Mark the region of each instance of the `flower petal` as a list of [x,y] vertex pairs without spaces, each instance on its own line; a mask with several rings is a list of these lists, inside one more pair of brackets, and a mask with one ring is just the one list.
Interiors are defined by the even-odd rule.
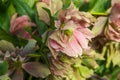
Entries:
[[23,74],[22,69],[17,69],[12,78],[12,80],[23,80],[23,76],[24,78]]
[[29,39],[27,44],[23,49],[21,52],[21,56],[24,56],[33,52],[36,46],[36,40],[32,39]]
[[120,42],[120,34],[112,28],[113,27],[109,25],[108,30],[106,32],[106,37],[110,39],[110,40],[114,40],[115,41]]
[[72,40],[69,40],[71,41],[67,43],[66,46],[62,51],[64,53],[68,55],[68,56],[75,57],[79,57],[77,56],[82,54],[82,49],[80,45],[79,45],[77,41],[73,36]]
[[11,18],[11,23],[10,21],[11,26],[13,26],[17,16],[17,13],[15,13]]
[[26,31],[22,29],[20,30],[15,34],[18,36],[25,39],[31,39],[31,37],[30,33],[29,33]]
[[78,42],[81,46],[81,47],[85,49],[88,48],[88,42],[84,35],[79,31],[75,30],[73,34]]
[[28,63],[24,63],[22,66],[23,69],[31,75],[38,78],[39,77],[40,77],[44,78],[50,74],[50,72],[48,68],[44,65],[38,62],[26,62]]
[[[11,33],[15,33],[13,32],[16,31],[20,29],[25,27],[24,24],[29,21],[29,20],[28,16],[24,15],[23,16],[16,18],[16,21],[15,19],[13,23],[13,21],[11,22],[10,31]],[[13,17],[15,16],[14,14]],[[21,26],[18,26],[19,25]],[[17,26],[19,27],[16,27]]]
[[91,40],[91,38],[96,37],[92,34],[91,30],[90,30],[87,28],[81,28],[83,29],[78,29],[84,36],[86,39]]
[[48,8],[49,10],[49,6],[43,2],[38,2],[36,5],[38,13],[39,19],[42,20],[48,24],[49,24],[50,20],[48,13],[42,8]]

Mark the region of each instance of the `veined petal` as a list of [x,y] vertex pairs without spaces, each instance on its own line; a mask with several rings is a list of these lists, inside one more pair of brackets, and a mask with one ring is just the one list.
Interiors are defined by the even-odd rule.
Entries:
[[58,57],[58,52],[54,49],[51,47],[50,42],[48,39],[48,46],[51,52],[53,57],[56,59],[57,55]]
[[51,39],[49,39],[49,43],[53,49],[57,50],[55,51],[60,51],[62,48],[62,46],[55,41]]
[[78,54],[73,51],[72,46],[68,43],[64,49],[62,51],[63,53],[69,56],[74,57],[78,57]]
[[63,47],[66,45],[62,42],[60,37],[64,37],[60,35],[62,34],[59,33],[59,31],[55,31],[52,35],[51,34],[49,38],[55,41],[57,41],[57,43],[61,45]]
[[[24,15],[23,16],[19,17],[14,20],[13,20],[13,18],[12,18],[11,26],[10,26],[10,32],[14,33],[14,31],[20,30],[19,29],[24,28],[25,26],[24,26],[24,23],[27,23],[29,20],[28,16]],[[15,15],[13,15],[13,17],[18,16],[15,14]],[[22,25],[18,27],[18,25]],[[14,21],[14,22],[13,21]],[[17,27],[16,27],[17,26]]]
[[69,56],[74,57],[78,57],[78,55],[82,55],[82,49],[78,42],[77,41],[73,36],[72,38],[66,45],[66,47],[61,51],[64,53],[68,55]]
[[91,40],[91,38],[95,37],[94,36],[91,31],[92,30],[90,30],[87,28],[80,28],[82,29],[78,29],[85,37],[86,39]]
[[48,46],[52,53],[52,54],[54,57],[55,59],[57,57],[58,53],[65,45],[62,41],[61,43],[61,40],[58,35],[59,32],[57,31],[55,32],[51,35],[50,36],[48,40]]
[[81,47],[85,49],[86,48],[88,48],[88,42],[84,35],[79,31],[75,30],[73,34],[78,42],[81,46]]

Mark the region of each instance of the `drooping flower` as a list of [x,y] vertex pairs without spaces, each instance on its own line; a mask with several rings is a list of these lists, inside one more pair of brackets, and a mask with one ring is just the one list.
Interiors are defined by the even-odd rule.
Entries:
[[88,27],[93,23],[95,19],[88,13],[82,12],[78,12],[80,11],[72,6],[74,5],[71,5],[68,9],[64,10],[59,13],[59,18],[57,22],[56,20],[56,25],[57,29],[51,34],[48,40],[48,45],[54,57],[55,57],[55,59],[59,52],[60,52],[64,53],[69,56],[74,57],[78,57],[78,55],[82,55],[82,50],[84,49],[88,49],[88,43],[90,39],[94,37],[89,28]]
[[50,21],[49,14],[42,8],[46,8],[50,10],[52,16],[53,15],[57,12],[57,11],[61,9],[63,5],[62,0],[42,0],[39,2],[37,2],[36,6],[37,8],[39,19],[42,20],[48,24],[50,23]]
[[108,25],[105,31],[105,34],[108,39],[114,41],[120,42],[120,4],[119,3],[115,3],[112,8],[111,13],[109,19]]
[[16,13],[12,16],[10,24],[10,33],[13,34],[17,35],[23,38],[27,39],[31,38],[31,35],[24,29],[26,28],[34,26],[36,26],[34,23],[30,22],[30,18],[28,16],[24,15],[17,18],[17,13]]

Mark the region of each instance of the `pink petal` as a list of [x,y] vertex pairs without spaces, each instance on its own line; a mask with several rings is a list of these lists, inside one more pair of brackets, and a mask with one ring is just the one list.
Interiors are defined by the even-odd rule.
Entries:
[[49,39],[48,46],[51,51],[53,56],[55,57],[53,58],[56,58],[59,52],[60,51],[61,51],[63,47],[58,43],[54,40],[53,39]]
[[30,35],[31,34],[26,31],[22,29],[23,30],[19,30],[16,34],[20,37],[24,38],[25,39],[31,39],[32,36]]
[[28,22],[30,20],[28,16],[24,15],[22,16],[21,16],[17,18],[16,19],[14,25],[15,26],[16,26],[21,23]]
[[86,48],[88,48],[88,42],[84,35],[79,31],[75,30],[73,34],[78,42],[81,46],[81,47],[85,49]]
[[86,38],[90,40],[92,40],[90,39],[94,37],[94,36],[91,31],[87,28],[83,28],[78,30],[84,35],[85,39]]
[[114,27],[119,27],[120,23],[120,4],[119,3],[115,3],[112,8],[111,13],[110,19],[112,23],[113,21],[113,24],[116,26]]
[[48,46],[50,50],[51,51],[54,58],[56,59],[58,55],[58,52],[54,49],[52,48],[49,41],[48,42]]
[[23,77],[24,77],[23,74],[22,69],[17,69],[13,76],[12,80],[24,80]]
[[73,50],[70,44],[65,45],[67,46],[62,50],[63,53],[69,56],[74,57],[78,57],[78,56]]
[[54,57],[55,59],[57,57],[58,53],[65,45],[62,41],[61,43],[61,40],[58,36],[59,32],[57,31],[55,32],[51,35],[50,36],[48,42],[48,46],[52,53],[52,54]]
[[82,54],[82,48],[81,47],[74,37],[73,37],[71,41],[70,39],[70,43],[69,41],[67,45],[66,43],[66,47],[63,49],[62,53],[63,52],[69,56],[74,57],[79,57],[77,56]]
[[50,46],[57,51],[60,51],[62,48],[62,46],[55,41],[51,39],[49,39]]
[[106,33],[106,36],[110,39],[115,41],[120,42],[120,34],[117,32],[109,25],[108,29]]
[[14,14],[11,19],[10,30],[11,33],[14,33],[23,28],[28,27],[36,26],[34,23],[30,22],[30,20],[28,16],[24,15],[17,18],[16,19],[17,15],[18,14]]
[[[25,27],[23,24],[27,22],[28,22],[29,18],[28,17],[24,15],[25,16],[22,16],[15,19],[17,20],[13,20],[15,21],[10,23],[12,23],[10,27],[10,32],[13,32],[22,28]],[[18,27],[18,25],[22,25],[21,26]]]

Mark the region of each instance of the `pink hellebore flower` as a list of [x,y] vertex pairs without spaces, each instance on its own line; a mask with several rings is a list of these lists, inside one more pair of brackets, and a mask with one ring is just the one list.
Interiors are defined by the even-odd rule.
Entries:
[[60,12],[59,16],[59,20],[57,21],[56,22],[57,31],[56,29],[50,36],[48,41],[48,45],[54,57],[55,58],[56,58],[59,52],[65,53],[67,55],[73,57],[78,57],[78,55],[82,55],[82,49],[88,49],[88,43],[90,39],[94,37],[90,30],[87,27],[91,26],[89,25],[93,22],[94,16],[93,18],[90,14],[86,13],[82,13],[80,12],[76,9],[72,7],[70,7],[70,8],[61,12]]
[[28,32],[23,29],[25,28],[35,26],[36,26],[34,23],[30,22],[30,20],[28,16],[24,15],[17,18],[15,17],[17,17],[17,13],[16,13],[12,16],[10,24],[10,33],[15,34],[26,39],[32,38],[31,37],[31,36]]
[[120,4],[119,3],[115,3],[112,8],[111,13],[109,20],[108,27],[107,26],[105,34],[108,39],[115,41],[120,42]]

